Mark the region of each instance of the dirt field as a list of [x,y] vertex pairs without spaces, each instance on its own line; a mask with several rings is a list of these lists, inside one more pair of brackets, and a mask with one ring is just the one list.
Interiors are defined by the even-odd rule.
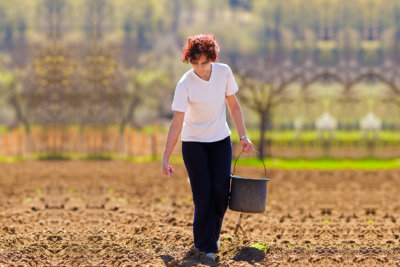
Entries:
[[[186,172],[183,165],[175,164],[176,174],[172,179],[159,176],[160,168],[158,163],[137,164],[120,162],[27,162],[12,164],[0,164],[0,266],[193,266],[199,264],[210,266],[271,266],[299,265],[340,266],[344,265],[393,266],[400,265],[400,193],[400,170],[372,172],[360,171],[297,171],[275,170],[268,171],[271,180],[268,185],[267,212],[260,214],[243,214],[242,225],[244,231],[235,236],[234,231],[238,216],[237,212],[228,211],[225,219],[216,263],[192,248],[192,226],[193,206]],[[259,177],[262,172],[259,168],[240,167],[238,174],[248,177]]]

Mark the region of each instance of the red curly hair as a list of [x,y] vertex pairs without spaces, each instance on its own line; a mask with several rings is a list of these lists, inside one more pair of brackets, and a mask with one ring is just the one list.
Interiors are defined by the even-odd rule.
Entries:
[[200,34],[189,36],[182,50],[181,58],[182,62],[188,63],[192,59],[196,59],[203,53],[206,57],[206,58],[213,62],[217,60],[220,49],[215,37],[213,33],[203,33],[205,34]]

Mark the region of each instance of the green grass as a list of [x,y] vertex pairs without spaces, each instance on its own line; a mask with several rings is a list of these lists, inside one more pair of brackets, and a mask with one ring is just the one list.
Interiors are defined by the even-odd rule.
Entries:
[[29,159],[27,158],[22,157],[18,157],[6,156],[0,155],[0,163],[12,163],[24,161]]
[[[391,169],[400,168],[400,159],[390,159],[386,160],[382,159],[372,159],[374,158],[353,160],[345,159],[328,159],[330,158],[322,159],[279,159],[275,158],[273,159],[267,159],[264,161],[267,169],[269,168],[292,169],[303,169],[326,170],[354,169],[365,170],[376,170]],[[244,158],[238,160],[237,165],[246,166],[258,166],[262,169],[262,164],[258,158]]]
[[[299,132],[292,130],[288,130],[286,131],[266,131],[265,137],[270,140],[275,144],[287,145],[289,143],[294,141],[306,144],[312,142],[316,142],[325,139],[331,139],[329,140],[350,144],[357,142],[362,142],[368,140],[375,140],[392,144],[400,144],[400,131],[381,131],[376,134],[372,132],[366,132],[354,130],[352,131],[336,131],[333,133],[321,133],[315,130],[310,130]],[[253,143],[259,143],[260,137],[259,131],[256,129],[248,129],[247,134]],[[231,138],[233,142],[239,142],[239,138],[237,133],[235,129],[231,129],[232,134]]]
[[6,126],[2,125],[0,125],[0,134],[6,133],[8,130],[8,128]]
[[[301,169],[318,170],[338,170],[343,169],[366,170],[379,170],[400,168],[400,159],[377,159],[371,158],[351,160],[349,159],[332,159],[328,158],[318,159],[289,159],[269,158],[264,160],[267,170],[272,168],[297,170]],[[129,162],[139,163],[154,162],[161,162],[161,156],[154,157],[150,156],[132,157],[123,157],[111,154],[89,155],[48,155],[40,154],[26,157],[10,157],[0,156],[0,163],[11,163],[30,160],[123,160]],[[237,162],[237,166],[254,166],[263,168],[261,161],[257,158],[240,158]],[[171,157],[170,161],[172,164],[179,163],[183,163],[183,158],[179,156],[177,157]]]
[[[141,163],[150,162],[156,161],[161,162],[161,156],[155,156],[157,157],[149,156],[136,156],[134,157],[126,157],[122,159],[129,162]],[[183,162],[183,160],[175,159],[174,158],[175,162]]]
[[[271,168],[288,169],[298,170],[298,169],[321,170],[338,170],[343,169],[366,170],[379,170],[400,168],[400,159],[373,159],[375,158],[353,160],[347,159],[332,159],[328,158],[320,159],[289,159],[269,158],[264,160],[267,170]],[[240,158],[237,162],[236,166],[255,166],[263,168],[261,161],[257,158]],[[173,163],[182,163],[183,161],[181,157],[171,157],[170,162]]]
[[266,251],[269,245],[268,243],[263,242],[260,242],[256,243],[250,246],[250,247],[255,248],[262,251]]
[[71,159],[71,156],[69,154],[65,153],[61,153],[49,154],[42,153],[38,155],[38,159],[41,160],[56,160],[54,161],[61,160],[67,160]]
[[88,160],[110,160],[114,159],[114,158],[113,154],[109,153],[100,153],[96,154],[87,155],[83,158],[81,159]]

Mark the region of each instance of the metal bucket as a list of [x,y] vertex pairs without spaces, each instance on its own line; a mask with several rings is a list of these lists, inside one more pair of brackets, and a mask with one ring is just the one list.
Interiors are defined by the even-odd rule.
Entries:
[[231,184],[229,204],[229,209],[236,211],[250,213],[260,213],[264,212],[266,207],[267,187],[267,183],[269,179],[266,174],[266,170],[265,165],[261,158],[259,159],[263,162],[265,174],[265,178],[247,178],[236,176],[234,174],[237,161],[241,154],[240,153],[235,162],[233,171],[231,175]]

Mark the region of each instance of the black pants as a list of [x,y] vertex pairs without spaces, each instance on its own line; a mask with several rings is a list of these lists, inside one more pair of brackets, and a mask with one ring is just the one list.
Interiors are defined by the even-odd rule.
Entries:
[[194,241],[195,247],[201,251],[208,253],[215,253],[218,251],[216,242],[218,241],[222,225],[223,218],[228,205],[230,182],[230,178],[232,154],[232,147],[230,138],[229,136],[224,139],[219,141],[209,143],[197,142],[182,142],[182,151],[184,162],[188,172],[193,196],[193,200],[195,208],[193,225]]

